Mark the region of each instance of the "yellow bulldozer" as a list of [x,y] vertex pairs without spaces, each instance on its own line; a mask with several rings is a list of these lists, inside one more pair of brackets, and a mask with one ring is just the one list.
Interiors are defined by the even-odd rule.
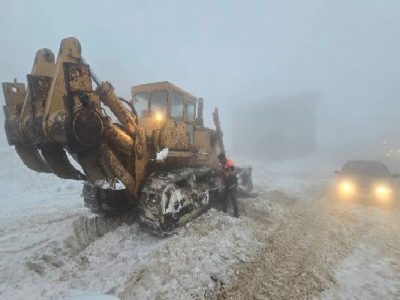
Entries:
[[[164,235],[200,214],[216,202],[223,188],[220,177],[217,155],[224,151],[224,147],[217,109],[212,113],[216,129],[204,127],[203,114],[204,101],[168,82],[161,82],[137,85],[132,88],[132,101],[127,101],[117,96],[110,82],[100,82],[81,55],[81,44],[76,38],[70,37],[62,40],[57,59],[49,48],[37,51],[31,73],[27,75],[27,86],[15,81],[2,84],[6,104],[4,108],[6,133],[9,144],[14,146],[24,164],[34,171],[52,173],[61,178],[84,181],[82,193],[86,206],[96,213],[114,215],[127,212],[138,207],[140,226],[152,232]],[[250,193],[252,189],[251,167],[236,167],[240,191]]]

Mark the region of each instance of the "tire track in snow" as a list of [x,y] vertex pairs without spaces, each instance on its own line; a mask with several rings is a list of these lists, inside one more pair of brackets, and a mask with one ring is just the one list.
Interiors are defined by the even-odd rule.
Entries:
[[343,258],[350,254],[359,242],[369,231],[371,227],[371,222],[363,219],[358,215],[350,210],[337,208],[337,204],[325,199],[314,201],[304,201],[293,207],[286,222],[282,223],[272,234],[265,236],[265,246],[251,262],[243,264],[237,268],[238,276],[234,283],[218,291],[210,298],[223,299],[288,299],[313,299],[322,292],[336,284],[334,269]]
[[357,206],[352,209],[364,222],[368,228],[368,232],[364,235],[355,249],[344,261],[335,268],[335,273],[337,280],[337,284],[329,290],[323,293],[322,298],[327,299],[400,299],[400,232],[399,207],[393,207],[389,209],[380,209],[379,207],[367,206]]

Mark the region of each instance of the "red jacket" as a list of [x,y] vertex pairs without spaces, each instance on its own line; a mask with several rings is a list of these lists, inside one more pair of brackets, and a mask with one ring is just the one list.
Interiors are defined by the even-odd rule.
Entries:
[[221,165],[221,176],[225,185],[225,186],[229,187],[237,184],[237,179],[235,171],[234,163],[233,161],[228,159],[225,163]]

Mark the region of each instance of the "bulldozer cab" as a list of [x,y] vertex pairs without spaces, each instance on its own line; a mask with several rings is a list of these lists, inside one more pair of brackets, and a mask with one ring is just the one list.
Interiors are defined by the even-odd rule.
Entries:
[[[168,153],[170,158],[175,154],[181,159],[185,157],[192,161],[195,165],[200,159],[204,163],[212,165],[218,165],[216,154],[216,135],[215,130],[204,127],[202,114],[203,108],[203,100],[194,96],[169,82],[168,81],[137,85],[132,88],[132,93],[133,105],[137,113],[139,126],[143,128],[146,132],[147,137],[153,141],[156,151],[166,148],[173,151]],[[193,157],[194,152],[199,155]]]
[[132,88],[132,95],[133,103],[139,119],[139,125],[147,129],[157,129],[163,124],[166,119],[170,119],[194,125],[196,117],[197,98],[169,82],[165,81],[166,82],[160,82],[137,85]]

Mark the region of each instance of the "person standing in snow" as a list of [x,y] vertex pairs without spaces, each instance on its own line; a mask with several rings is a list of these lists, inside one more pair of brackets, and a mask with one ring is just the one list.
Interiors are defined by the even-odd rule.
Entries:
[[219,153],[218,157],[221,167],[221,171],[220,169],[222,179],[225,187],[223,191],[221,196],[222,202],[222,211],[226,213],[227,209],[228,201],[231,201],[232,206],[234,213],[234,217],[238,218],[239,216],[238,208],[235,194],[238,183],[234,165],[233,161],[227,159],[224,153]]

